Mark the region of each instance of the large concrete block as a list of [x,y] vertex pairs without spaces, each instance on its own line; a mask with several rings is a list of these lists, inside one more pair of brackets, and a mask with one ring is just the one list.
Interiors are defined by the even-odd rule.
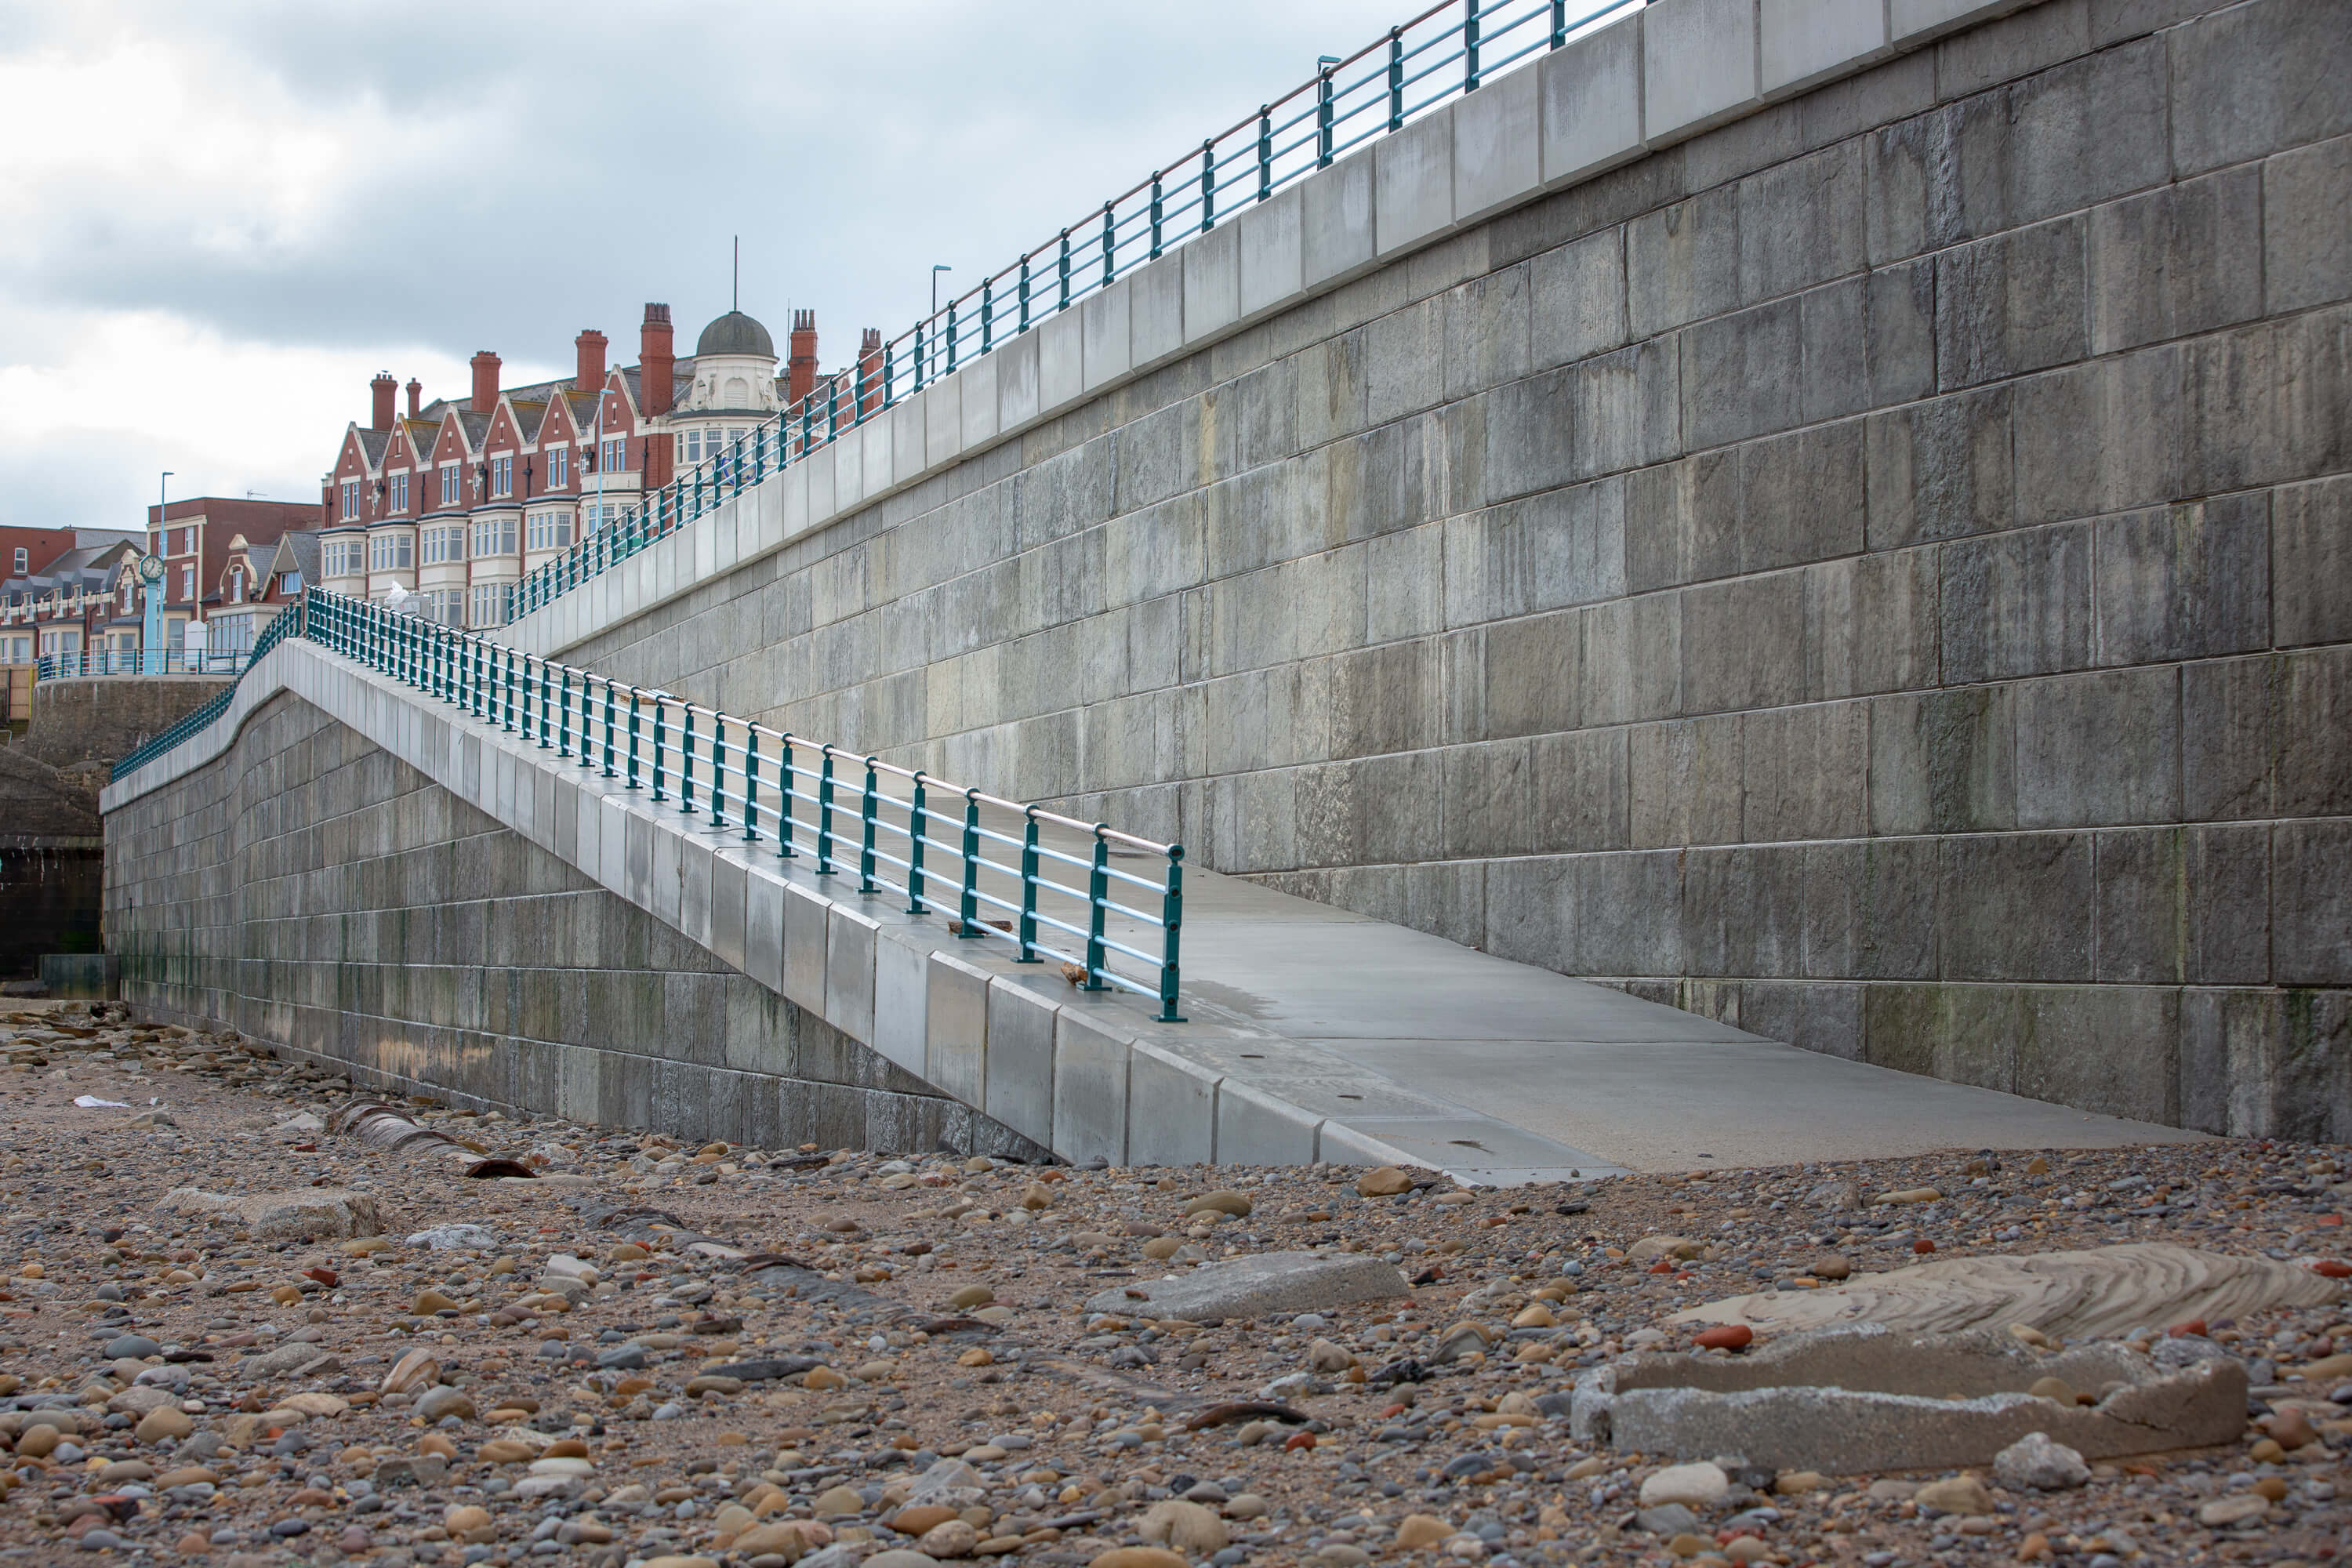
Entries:
[[1572,184],[1639,155],[1642,150],[1642,13],[1637,12],[1546,56],[1537,66],[1541,119],[1541,179],[1549,187]]
[[1216,1107],[1216,1163],[1222,1165],[1275,1165],[1294,1167],[1312,1163],[1317,1157],[1316,1136],[1320,1119],[1276,1096],[1228,1077],[1218,1085]]
[[973,1107],[984,1104],[987,1081],[990,975],[984,971],[950,954],[934,952],[928,961],[928,1068],[922,1076],[942,1091]]
[[2264,310],[2263,170],[2246,165],[2094,208],[2089,227],[2090,344],[2093,353],[2105,353],[2253,320]]
[[1872,415],[1867,423],[1868,543],[1874,550],[2007,528],[2014,514],[2011,394],[2005,386],[1992,386]]
[[2341,137],[2315,145],[2294,149],[2267,160],[2262,168],[2263,279],[2265,310],[2274,314],[2352,298],[2352,138]]
[[[2017,523],[2047,521],[2165,502],[2198,488],[2185,472],[2193,457],[2184,403],[2185,353],[2177,346],[2153,348],[2018,382],[2013,390],[2014,510]],[[2204,488],[2224,489],[2241,487],[2225,482]],[[2238,448],[2252,446],[2241,434]]]
[[[909,483],[920,475],[926,465],[925,395],[920,392],[903,395],[888,412],[891,429],[889,440],[893,465],[890,482],[895,486]],[[830,514],[813,491],[811,523],[822,521]]]
[[2082,832],[1948,837],[1938,844],[1937,943],[1943,978],[1948,981],[2085,982],[2091,977],[2091,923],[2084,918],[2094,900],[2092,837]]
[[1173,1053],[1149,1044],[1137,1044],[1130,1057],[1129,1075],[1128,1159],[1133,1165],[1211,1163],[1215,1158],[1216,1104],[1218,1077]]
[[1087,296],[1077,307],[1083,328],[1083,368],[1085,391],[1094,393],[1124,377],[1132,367],[1132,297],[1134,279],[1129,276]]
[[1891,52],[1885,0],[1759,0],[1760,89],[1767,99],[1794,94],[1833,76],[1844,75]]
[[1938,674],[1939,641],[1937,560],[1934,550],[1921,549],[1857,555],[1823,563],[1808,572],[1806,581],[1806,691],[1816,700],[1918,689],[1935,684]]
[[829,957],[828,901],[794,883],[785,887],[782,904],[782,994],[790,1000],[821,1017],[825,1016]]
[[1645,142],[1654,149],[1684,139],[1748,111],[1761,100],[1758,74],[1757,0],[1658,0],[1643,12],[1643,131]]
[[1979,686],[1962,689],[1881,698],[1874,703],[1870,734],[1872,753],[1869,775],[1872,832],[1880,835],[1968,833],[2011,828],[2017,826],[2014,686]]
[[993,351],[967,364],[959,374],[962,385],[960,402],[961,424],[961,450],[967,454],[978,451],[993,441],[999,433],[1000,390],[998,384],[1002,358]]
[[2065,524],[1948,542],[1942,547],[1943,679],[1949,685],[2084,668],[2092,660],[2091,562],[2092,529],[2086,524]]
[[2270,496],[2263,491],[2101,519],[2096,525],[2093,593],[2097,664],[2130,665],[2251,651],[2270,646],[2271,568]]
[[1247,206],[1233,224],[1236,235],[1239,313],[1244,319],[1252,318],[1290,300],[1303,289],[1303,194],[1296,184],[1267,199]]
[[763,986],[781,994],[783,986],[785,885],[778,876],[755,866],[746,873],[744,932],[745,943],[744,973]]
[[1142,265],[1129,276],[1129,363],[1133,369],[1146,369],[1183,350],[1186,343],[1184,311],[1183,251]]
[[1185,345],[1199,345],[1230,330],[1242,318],[1242,258],[1244,214],[1224,214],[1218,226],[1192,239],[1181,252],[1182,277],[1181,321]]
[[[1037,417],[1042,408],[1041,356],[1044,333],[1034,327],[996,349],[998,396],[998,430],[1010,431],[1023,427]],[[1032,306],[1042,320],[1044,313],[1041,306]]]
[[2178,678],[2171,669],[2158,668],[2090,674],[2025,682],[2017,690],[2018,823],[2025,828],[2176,821],[2181,805],[2179,772],[2180,722]]
[[1048,314],[1039,331],[1039,414],[1044,415],[1060,411],[1076,401],[1087,390],[1085,336],[1082,306]]
[[1453,175],[1454,220],[1465,224],[1526,201],[1542,184],[1541,103],[1538,69],[1519,68],[1483,81],[1479,89],[1453,105]]
[[2036,0],[1886,0],[1892,41],[1903,47],[1912,47],[1946,34],[2014,12]]
[[1077,1164],[1099,1156],[1114,1166],[1128,1164],[1127,1144],[1129,1112],[1129,1041],[1115,1026],[1088,1019],[1078,1008],[1066,1007],[1056,1013],[1052,1123],[1055,1152]]
[[1530,326],[1530,368],[1544,369],[1614,350],[1628,342],[1627,289],[1623,228],[1615,226],[1536,256],[1529,266]]
[[926,468],[936,468],[954,459],[961,451],[963,373],[960,371],[932,383],[922,395],[925,403],[923,462]]
[[928,950],[880,932],[874,945],[875,955],[872,1033],[866,1043],[890,1062],[920,1079],[928,1068],[929,979]]
[[2083,359],[2086,351],[2084,235],[2082,220],[2071,217],[1999,236],[1938,256],[1937,284],[1937,348],[1941,389],[1948,391]]
[[2352,76],[2352,33],[2333,0],[2257,0],[2251,4],[2220,9],[2166,35],[2171,52],[2169,119],[2172,162],[2184,176],[2352,132],[2352,99],[2341,88]]
[[2271,572],[2273,631],[2276,645],[2284,648],[2326,642],[2352,641],[2352,595],[2342,592],[2342,585],[2352,581],[2352,478],[2335,478],[2308,484],[2282,487],[2272,494],[2271,532],[2273,554]]
[[1352,276],[1367,268],[1375,258],[1374,185],[1373,158],[1363,150],[1300,182],[1302,286],[1312,289]]
[[1010,979],[1000,976],[990,984],[987,996],[987,1058],[983,1108],[990,1117],[1041,1143],[1052,1146],[1055,1095],[1055,1055],[1056,1010],[1049,998]]

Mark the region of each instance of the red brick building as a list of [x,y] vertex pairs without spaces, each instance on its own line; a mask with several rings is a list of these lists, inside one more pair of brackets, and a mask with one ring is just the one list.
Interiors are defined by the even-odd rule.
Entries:
[[573,374],[559,380],[502,387],[499,354],[477,353],[467,398],[423,403],[420,384],[408,382],[404,412],[397,380],[387,373],[373,378],[370,423],[348,426],[324,485],[317,581],[335,592],[382,599],[396,588],[419,595],[418,611],[447,625],[488,627],[509,619],[514,583],[530,571],[641,509],[646,493],[720,454],[820,384],[814,312],[797,311],[784,374],[769,331],[755,319],[733,310],[707,326],[688,358],[677,356],[667,305],[646,305],[635,366],[609,367],[606,335],[592,329],[577,335]]
[[27,665],[43,653],[74,653],[103,646],[104,630],[111,616],[109,591],[121,561],[137,556],[139,536],[132,531],[0,528],[0,665]]
[[[212,649],[234,648],[247,619],[244,584],[254,579],[251,563],[257,552],[273,554],[279,539],[290,531],[316,530],[320,510],[314,504],[213,497],[170,502],[166,511],[147,508],[147,550],[165,561],[164,613],[167,647],[175,650],[186,645],[188,625],[232,611],[217,637],[209,626],[205,640]],[[108,630],[109,646],[117,651],[136,651],[143,619],[143,602],[135,592],[126,595],[128,569],[113,585],[119,613]]]

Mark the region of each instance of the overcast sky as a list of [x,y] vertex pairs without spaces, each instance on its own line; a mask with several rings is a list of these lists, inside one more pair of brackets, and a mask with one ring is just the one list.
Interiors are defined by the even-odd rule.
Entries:
[[861,325],[896,335],[927,308],[932,262],[973,281],[1313,72],[1318,53],[1349,53],[1408,14],[1407,0],[1188,0],[1185,5],[825,3],[499,5],[0,0],[0,523],[138,527],[165,468],[173,492],[313,501],[346,422],[367,417],[367,380],[381,368],[458,397],[475,349],[499,352],[509,381],[567,372],[577,331],[603,329],[616,363],[635,363],[643,302],[671,303],[681,353],[728,302],[730,237],[743,237],[742,304],[782,339],[791,306],[815,309],[827,368],[850,357]]

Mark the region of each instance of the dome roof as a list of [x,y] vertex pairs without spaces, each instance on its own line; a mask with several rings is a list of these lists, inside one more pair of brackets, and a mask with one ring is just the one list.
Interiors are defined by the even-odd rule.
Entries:
[[739,310],[731,310],[709,323],[702,331],[697,344],[696,356],[735,354],[755,355],[773,360],[777,356],[770,332],[755,319]]

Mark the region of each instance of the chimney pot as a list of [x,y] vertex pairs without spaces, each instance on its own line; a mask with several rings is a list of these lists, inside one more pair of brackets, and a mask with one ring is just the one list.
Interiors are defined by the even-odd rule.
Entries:
[[599,392],[605,377],[607,337],[599,331],[589,329],[581,332],[574,342],[577,353],[575,381],[575,389],[584,392]]
[[498,399],[500,363],[499,358],[493,351],[478,351],[471,360],[472,377],[471,409],[479,415],[492,412]]
[[389,372],[381,372],[371,381],[372,403],[372,420],[369,429],[380,431],[389,429],[394,423],[396,406],[397,381]]
[[814,310],[794,310],[789,342],[787,396],[788,405],[796,405],[810,395],[814,387],[817,367],[817,338]]
[[[643,412],[648,418],[665,415],[672,406],[674,368],[674,340],[669,308],[666,303],[648,302],[641,327],[641,400]],[[655,482],[648,474],[646,483]]]
[[422,387],[419,380],[413,377],[406,386],[408,416],[412,418],[419,417],[421,414],[421,400]]

